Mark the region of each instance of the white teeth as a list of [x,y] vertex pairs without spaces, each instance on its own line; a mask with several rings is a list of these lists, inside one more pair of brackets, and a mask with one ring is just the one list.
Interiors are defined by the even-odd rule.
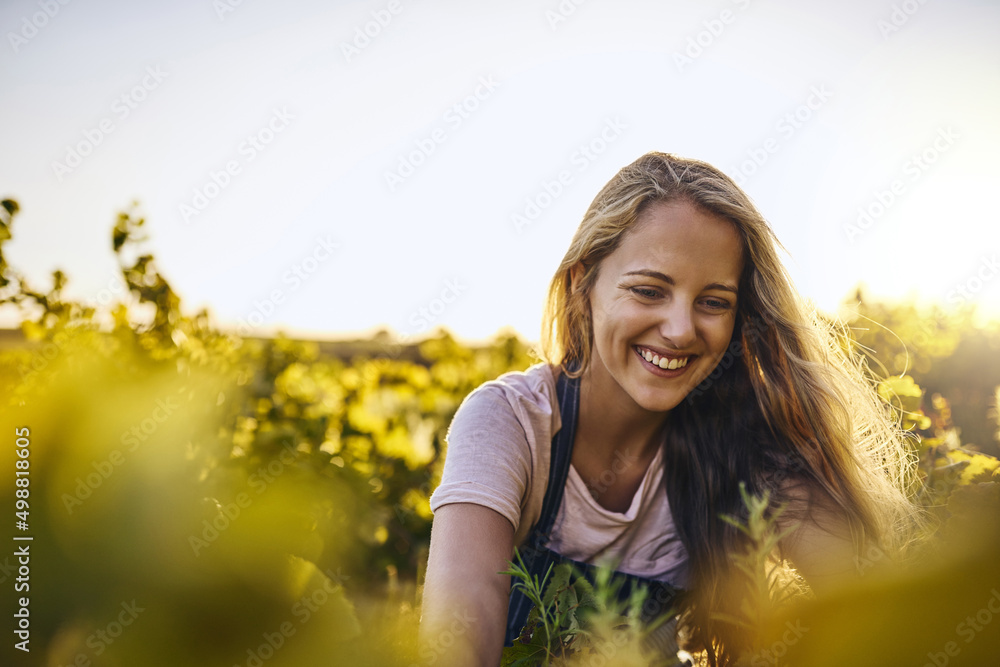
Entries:
[[662,357],[645,349],[640,349],[641,354],[645,360],[662,368],[671,370],[685,367],[689,361],[689,357],[668,359],[667,357]]

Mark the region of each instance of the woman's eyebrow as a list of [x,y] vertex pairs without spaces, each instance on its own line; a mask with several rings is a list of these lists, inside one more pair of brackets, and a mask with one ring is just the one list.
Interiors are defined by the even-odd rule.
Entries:
[[[659,280],[669,285],[675,285],[675,281],[672,277],[657,271],[649,269],[643,269],[626,272],[624,276],[641,275]],[[706,290],[720,290],[732,292],[734,294],[738,294],[737,288],[733,285],[722,283],[711,283],[702,288]]]

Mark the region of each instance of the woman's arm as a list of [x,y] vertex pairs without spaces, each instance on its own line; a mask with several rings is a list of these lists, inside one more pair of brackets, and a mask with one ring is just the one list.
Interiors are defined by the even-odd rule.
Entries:
[[848,520],[822,492],[810,492],[803,483],[785,484],[784,492],[793,511],[789,512],[787,517],[779,518],[778,525],[782,531],[794,525],[798,526],[782,540],[780,547],[782,555],[790,561],[817,594],[832,590],[839,584],[856,579],[859,575],[856,548]]
[[781,546],[783,555],[788,558],[818,595],[835,589],[838,585],[855,579],[859,576],[855,548],[847,523],[834,516],[818,521],[809,518],[805,519],[793,533],[784,539]]
[[439,507],[434,516],[423,599],[420,638],[420,656],[423,662],[446,666],[495,666],[499,664],[505,634],[510,584],[509,576],[496,573],[509,569],[508,562],[512,556],[514,531],[510,521],[494,510],[470,503],[455,503]]

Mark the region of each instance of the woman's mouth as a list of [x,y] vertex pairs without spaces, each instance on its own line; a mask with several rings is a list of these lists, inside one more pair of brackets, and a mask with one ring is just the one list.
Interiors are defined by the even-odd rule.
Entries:
[[685,370],[689,362],[696,355],[683,355],[675,356],[662,354],[641,346],[633,346],[633,348],[648,368],[660,375],[676,376]]

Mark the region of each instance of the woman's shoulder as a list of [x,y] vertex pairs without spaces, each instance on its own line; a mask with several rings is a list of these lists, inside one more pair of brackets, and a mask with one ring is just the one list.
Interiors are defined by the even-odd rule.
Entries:
[[509,371],[500,375],[495,379],[483,383],[480,388],[490,386],[500,387],[509,392],[520,394],[536,396],[540,394],[548,395],[550,391],[554,391],[559,368],[546,362],[539,362],[522,371]]
[[558,419],[558,403],[556,391],[556,379],[558,375],[558,368],[542,361],[522,371],[509,371],[492,380],[483,383],[466,396],[455,416],[455,420],[468,419],[478,420],[489,415],[496,416],[498,411],[504,411],[505,406],[509,406],[513,416],[524,424],[526,420],[533,422],[541,418],[546,422],[551,424],[552,418]]
[[555,369],[547,364],[537,364],[523,371],[508,372],[479,386],[466,397],[453,418],[446,437],[448,445],[441,482],[431,499],[432,511],[445,504],[463,502],[482,505],[495,510],[510,520],[518,540],[522,539],[539,514],[547,473],[550,439],[560,423],[555,383]]

